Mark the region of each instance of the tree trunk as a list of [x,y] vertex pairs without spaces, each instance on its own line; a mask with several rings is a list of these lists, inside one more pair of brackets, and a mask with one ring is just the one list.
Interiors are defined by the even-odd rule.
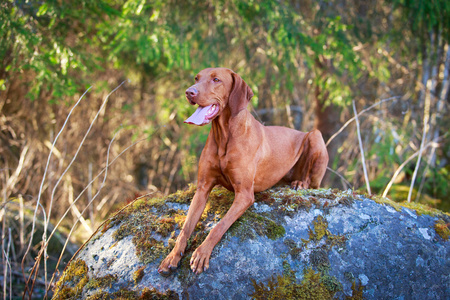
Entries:
[[[320,87],[316,85],[315,92],[315,128],[321,131],[323,137],[326,143],[333,134],[339,130],[342,125],[340,121],[340,115],[341,109],[333,103],[326,104],[328,97],[328,92],[322,91]],[[332,166],[336,156],[339,147],[345,139],[346,135],[344,134],[340,134],[329,144],[327,148],[329,156],[329,166]],[[323,181],[322,185],[327,185],[338,184],[338,178],[334,176],[330,176],[330,172],[327,172]]]

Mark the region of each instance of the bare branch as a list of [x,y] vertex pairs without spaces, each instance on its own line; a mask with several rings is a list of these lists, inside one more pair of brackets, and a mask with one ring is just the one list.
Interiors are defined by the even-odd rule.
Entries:
[[402,96],[395,96],[385,99],[381,100],[378,102],[368,107],[359,112],[355,117],[353,117],[346,122],[337,132],[330,137],[326,143],[326,146],[328,146],[334,138],[338,135],[352,122],[358,117],[362,115],[364,113],[381,104],[385,102],[390,101],[397,99],[402,98]]
[[387,185],[382,195],[382,197],[386,197],[393,183],[399,174],[406,165],[408,163],[413,159],[420,153],[418,152],[422,152],[431,146],[436,149],[439,145],[438,143],[437,145],[437,140],[435,140],[428,143],[423,148],[418,150],[401,164],[394,173],[393,177],[391,179]]
[[358,140],[360,149],[362,165],[363,168],[366,185],[367,190],[369,195],[371,194],[371,191],[370,184],[366,167],[365,160],[364,150],[361,138],[359,121],[358,119],[358,115],[355,104],[355,103],[354,99],[352,102],[354,114],[355,114],[355,119],[357,131]]

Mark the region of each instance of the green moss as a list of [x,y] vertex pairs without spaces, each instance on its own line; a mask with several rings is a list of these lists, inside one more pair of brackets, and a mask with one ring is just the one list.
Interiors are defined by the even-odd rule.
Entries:
[[272,204],[276,201],[274,197],[272,196],[273,194],[273,189],[269,189],[264,191],[255,193],[255,202],[268,204],[268,205]]
[[132,238],[133,242],[136,246],[136,254],[140,262],[144,264],[148,264],[163,256],[167,255],[169,253],[169,249],[165,246],[163,241],[159,241],[153,238],[149,238],[145,233],[138,233]]
[[120,224],[119,228],[115,231],[113,236],[117,241],[131,235],[133,243],[136,247],[136,253],[139,259],[142,263],[147,264],[164,255],[168,254],[169,250],[157,236],[165,237],[172,236],[177,228],[181,227],[181,223],[184,222],[185,212],[172,209],[169,208],[162,199],[156,198],[150,199],[141,199],[136,201],[132,205],[116,215],[111,220],[110,227],[116,224]]
[[352,284],[352,295],[350,296],[346,296],[346,300],[361,300],[365,299],[363,295],[364,288],[365,287],[360,284],[357,285],[355,281],[353,281]]
[[[81,299],[83,290],[98,290],[95,294],[85,298],[90,300],[111,299],[123,299],[117,296],[122,293],[121,291],[110,294],[103,291],[103,289],[112,288],[118,280],[117,275],[108,274],[108,275],[101,277],[94,277],[90,278],[88,275],[88,268],[85,262],[80,259],[71,262],[66,269],[56,285],[54,293],[53,299]],[[133,296],[126,299],[137,299],[133,293]]]
[[349,207],[350,206],[353,204],[354,200],[354,198],[350,196],[345,196],[341,197],[338,201],[338,203]]
[[296,242],[294,240],[287,238],[284,240],[284,244],[289,247],[289,253],[293,259],[297,259],[302,251],[303,251],[303,247],[298,247]]
[[430,207],[427,205],[415,202],[396,202],[386,198],[377,195],[373,195],[369,197],[366,197],[380,204],[389,205],[398,211],[402,211],[402,208],[407,208],[415,211],[419,215],[429,215],[434,217],[438,217],[442,215],[450,216],[450,213],[441,211],[437,209]]
[[166,198],[166,201],[184,204],[189,204],[191,201],[196,191],[197,186],[193,184],[189,184],[187,189],[182,191],[177,191],[177,192],[170,195]]
[[333,293],[336,293],[343,290],[343,288],[342,284],[338,281],[336,277],[332,276],[325,272],[326,273],[322,273],[322,283],[325,285],[326,289]]
[[[380,204],[388,205],[400,212],[404,207],[415,211],[419,215],[428,215],[438,217],[443,215],[450,216],[450,213],[441,211],[433,208],[425,204],[414,202],[396,202],[378,195],[359,194],[358,192],[349,190],[345,191],[341,191],[337,189],[314,189],[310,190],[302,190],[301,195],[304,199],[320,208],[324,209],[339,204],[341,204],[349,206],[361,195],[366,198],[373,200]],[[288,197],[291,197],[290,193]]]
[[53,299],[57,300],[60,299],[76,299],[80,298],[84,286],[88,283],[89,279],[87,272],[88,272],[88,268],[84,260],[78,259],[71,262],[68,266],[59,280],[54,291],[54,295]]
[[86,300],[108,300],[112,299],[110,294],[106,293],[101,290],[98,291],[92,295],[87,297]]
[[206,206],[202,219],[206,219],[209,215],[214,216],[218,219],[223,217],[231,206],[234,200],[234,193],[229,191],[222,187],[215,187],[211,192],[209,196],[209,200]]
[[159,292],[154,289],[145,288],[142,293],[139,299],[144,300],[150,300],[155,299],[166,300],[179,299],[179,296],[173,291],[169,290],[164,293]]
[[309,268],[304,270],[303,278],[299,284],[294,275],[289,272],[281,276],[281,275],[268,280],[267,284],[259,283],[252,280],[255,292],[250,295],[253,299],[312,299],[325,300],[332,299],[337,291],[341,290],[338,285],[329,284],[330,279],[333,283],[338,280],[329,278],[329,276],[325,277],[320,272],[316,272],[311,268]]
[[114,283],[118,281],[117,275],[108,274],[108,275],[101,277],[96,278],[96,277],[93,278],[86,284],[85,288],[91,290],[99,288],[111,288],[113,284]]
[[131,300],[132,299],[139,299],[139,292],[127,289],[128,288],[121,288],[120,290],[109,294],[104,293],[106,294],[103,295],[107,297],[109,296],[110,297],[109,299]]
[[146,267],[144,266],[141,267],[137,269],[139,270],[136,270],[133,274],[133,280],[135,284],[137,284],[141,281],[145,274],[144,271]]
[[335,293],[333,290],[329,290],[325,284],[324,284],[322,275],[320,272],[316,272],[311,268],[309,268],[304,271],[304,276],[301,282],[302,286],[301,294],[300,292],[298,299],[332,299]]
[[319,215],[313,220],[314,229],[308,228],[309,239],[314,241],[318,241],[322,239],[325,236],[330,236],[331,234],[328,230],[328,222],[323,216]]
[[443,219],[440,219],[436,221],[434,227],[436,232],[443,240],[448,241],[450,236],[450,231],[449,226],[450,224],[445,222]]
[[154,289],[145,288],[140,292],[131,290],[123,288],[118,291],[112,293],[108,293],[104,291],[99,291],[85,300],[108,300],[112,299],[129,300],[149,300],[153,299],[172,300],[179,299],[178,295],[174,291],[169,290],[165,293],[161,293],[157,291],[153,288]]
[[302,208],[308,209],[311,207],[311,203],[309,199],[305,198],[305,190],[301,190],[297,191],[289,188],[276,187],[262,192],[255,193],[255,202],[269,205],[276,211],[281,211],[289,214],[297,211]]
[[260,235],[265,235],[270,239],[275,240],[284,236],[286,232],[284,227],[278,224],[274,221],[270,219],[249,211],[247,214],[247,218],[248,223],[253,225],[256,232]]
[[233,236],[239,236],[244,239],[251,238],[249,239],[256,238],[256,234],[260,235],[264,235],[270,239],[275,240],[284,236],[286,232],[284,227],[276,222],[267,217],[262,216],[252,211],[248,210],[229,229],[229,233]]
[[325,249],[319,248],[311,251],[310,256],[310,262],[313,267],[319,270],[324,270],[329,268],[330,264],[328,256],[328,252]]
[[326,242],[325,246],[328,251],[333,247],[339,245],[344,245],[347,240],[345,236],[341,235],[335,235],[331,233],[328,229],[328,223],[326,219],[322,215],[318,215],[313,221],[313,228],[308,227],[308,231],[309,239],[307,240],[302,239],[305,246],[311,241],[317,242],[325,238]]
[[155,232],[163,236],[163,237],[167,237],[170,233],[174,231],[175,226],[177,223],[174,217],[162,217],[157,220],[158,222],[158,226],[155,228],[154,229]]

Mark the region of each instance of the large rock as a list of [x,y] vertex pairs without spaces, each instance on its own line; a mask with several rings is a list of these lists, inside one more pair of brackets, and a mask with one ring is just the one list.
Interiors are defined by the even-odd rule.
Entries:
[[189,256],[226,211],[233,200],[233,194],[221,188],[214,189],[204,215],[189,243],[180,268],[167,278],[157,273],[159,263],[171,248],[182,224],[194,191],[193,187],[186,191],[171,195],[164,199],[143,199],[135,201],[109,219],[75,256],[61,277],[55,291],[54,299],[153,299],[323,299],[342,299],[450,299],[450,243],[448,239],[450,218],[448,214],[429,210],[407,208],[386,200],[371,200],[350,191],[320,190],[294,191],[288,188],[277,188],[256,194],[257,202],[233,225],[213,251],[210,263],[210,269],[198,276],[189,271]]

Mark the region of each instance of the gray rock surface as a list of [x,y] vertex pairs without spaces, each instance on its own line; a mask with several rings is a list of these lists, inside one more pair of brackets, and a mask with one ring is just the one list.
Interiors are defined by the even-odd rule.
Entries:
[[308,293],[324,299],[331,298],[344,299],[351,296],[356,299],[450,299],[450,242],[436,232],[435,226],[437,222],[450,223],[450,215],[434,211],[427,215],[419,215],[417,211],[390,203],[378,203],[350,191],[324,190],[293,191],[287,188],[277,188],[259,194],[253,207],[229,230],[213,252],[210,263],[210,269],[198,276],[191,273],[188,267],[189,256],[228,207],[233,195],[222,189],[216,189],[210,198],[211,204],[190,244],[181,266],[175,273],[167,277],[163,277],[157,273],[157,268],[178,233],[193,190],[170,196],[166,199],[146,201],[132,204],[123,211],[112,217],[84,246],[71,263],[84,261],[87,268],[85,277],[69,277],[70,266],[60,280],[54,298],[64,298],[64,292],[72,292],[76,299],[102,299],[115,298],[120,294],[122,298],[144,297],[191,299],[235,299],[266,298],[283,293],[283,280],[291,280],[292,294],[299,298],[307,298]]

